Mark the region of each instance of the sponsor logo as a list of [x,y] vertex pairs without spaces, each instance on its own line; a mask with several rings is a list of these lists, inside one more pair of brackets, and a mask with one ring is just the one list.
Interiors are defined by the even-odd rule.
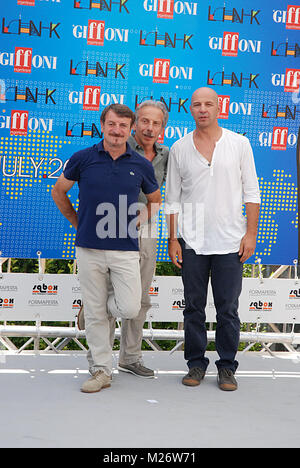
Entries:
[[57,300],[49,300],[51,299],[46,300],[40,299],[35,299],[37,300],[31,299],[33,300],[28,300],[28,304],[29,306],[48,307],[57,307],[59,304]]
[[254,87],[258,89],[259,87],[257,81],[259,74],[248,73],[246,74],[242,72],[240,73],[230,72],[232,73],[225,73],[224,69],[220,72],[218,71],[216,72],[212,72],[208,69],[207,82],[208,86],[225,86],[238,87],[240,88],[244,86],[250,88]]
[[77,299],[73,300],[72,306],[72,310],[79,311],[80,307],[81,309],[82,304],[82,300],[80,299]]
[[35,6],[35,0],[18,0],[18,4],[17,2],[18,5],[31,6]]
[[155,83],[168,83],[169,81],[170,64],[170,60],[166,59],[161,59],[155,58],[154,62],[153,81]]
[[17,86],[13,86],[11,87],[7,87],[2,97],[2,102],[13,101],[20,101],[34,103],[42,102],[45,104],[51,103],[56,104],[54,98],[54,94],[57,89],[51,90],[47,88],[43,91],[37,88],[30,88],[26,85],[25,88]]
[[239,39],[239,33],[231,32],[224,32],[222,37],[209,37],[209,45],[210,49],[215,50],[222,50],[222,56],[226,56],[237,57],[239,51],[243,53],[245,52],[260,53],[261,51],[261,46],[262,42],[258,40]]
[[146,77],[152,77],[154,83],[158,83],[165,84],[169,83],[169,79],[178,79],[191,80],[193,73],[193,67],[171,66],[169,59],[154,58],[154,64],[139,64],[139,72],[141,76]]
[[296,310],[294,311],[298,310],[296,311],[300,310],[300,304],[290,303],[292,304],[285,304],[285,309],[288,310],[293,310],[291,311]]
[[32,48],[15,47],[14,72],[31,73],[32,55]]
[[230,96],[228,95],[218,95],[218,98],[220,109],[218,117],[220,119],[227,119],[229,118],[229,114],[236,115],[251,115],[252,111],[252,103],[234,102],[230,103]]
[[229,9],[226,7],[220,7],[214,8],[210,5],[208,8],[208,21],[217,21],[222,22],[229,21],[233,23],[237,23],[242,24],[247,21],[250,25],[255,24],[260,25],[259,21],[258,16],[261,10],[255,10],[253,9],[249,11],[243,8],[239,10],[235,8]]
[[[18,0],[18,5],[29,6],[35,6],[35,0]],[[51,1],[52,5],[54,3],[61,3],[61,0],[38,0],[40,1],[49,2]]]
[[276,296],[277,293],[276,290],[266,290],[256,289],[252,289],[250,290],[249,291],[249,296],[251,297],[255,297],[260,296],[258,297],[265,296]]
[[164,130],[160,135],[157,141],[157,142],[162,144],[164,141],[164,137],[165,137],[172,140],[177,140],[181,138],[186,135],[189,131],[189,128],[184,126],[167,126]]
[[[261,132],[259,135],[259,143],[261,147],[272,147],[273,141],[273,139],[276,144],[276,140],[280,142],[280,136],[281,136],[284,141],[285,135],[281,135],[277,131],[277,135],[273,135],[273,132]],[[297,137],[296,133],[289,133],[287,136],[287,145],[291,148],[292,148],[296,147],[297,141]],[[282,150],[283,148],[284,150],[284,144],[283,146]]]
[[47,285],[43,283],[43,284],[34,285],[32,290],[32,294],[35,295],[57,295],[58,291],[58,286],[56,285]]
[[0,285],[0,291],[12,291],[17,292],[18,290],[18,286],[14,285]]
[[88,27],[87,44],[90,45],[96,45],[103,46],[104,44],[104,39],[105,23],[104,21],[90,20],[88,22]]
[[288,5],[286,10],[273,10],[273,21],[276,23],[285,23],[286,25],[286,29],[292,29],[299,30],[300,28],[300,6],[298,5]]
[[0,310],[7,309],[12,309],[14,306],[14,298],[1,298],[0,296]]
[[294,120],[296,119],[296,115],[300,113],[300,111],[295,104],[293,107],[286,105],[278,105],[280,104],[272,105],[265,105],[265,103],[263,103],[261,117],[264,118],[281,118]]
[[187,15],[196,16],[198,13],[198,3],[189,1],[167,0],[144,0],[143,3],[144,9],[148,12],[157,12],[157,18],[172,19],[174,18],[174,14],[179,15]]
[[298,289],[292,289],[289,294],[289,299],[300,299],[300,288]]
[[[160,100],[165,105],[169,113],[170,112],[174,110],[174,106],[176,106],[175,110],[179,113],[183,111],[188,114],[188,110],[185,106],[189,98],[185,98],[179,97],[177,101],[173,101],[171,97],[168,99],[162,96],[161,96],[157,99]],[[144,95],[140,101],[139,95],[135,95],[135,109],[137,108],[139,104],[145,100],[152,99],[154,99],[153,95],[150,95],[146,97]]]
[[228,119],[229,115],[229,110],[230,96],[226,95],[219,95],[218,98],[220,109],[218,116],[218,118],[223,119]]
[[182,296],[184,293],[184,289],[182,288],[172,288],[172,295],[178,295]]
[[107,12],[111,12],[117,9],[121,13],[124,11],[129,14],[128,6],[127,4],[129,0],[74,0],[73,7],[76,9],[90,9],[88,10],[94,9]]
[[115,79],[120,78],[125,79],[124,70],[125,64],[119,64],[117,63],[113,65],[107,62],[101,64],[97,61],[92,63],[87,60],[81,61],[74,65],[72,59],[70,62],[70,75],[75,76],[93,76],[97,77],[106,78],[112,75]]
[[162,144],[164,143],[164,130],[163,130],[158,137],[157,142],[157,143]]
[[101,88],[97,86],[85,86],[84,88],[84,92],[83,109],[86,110],[94,110],[98,111],[99,110],[100,100],[100,92]]
[[222,55],[225,56],[232,56],[236,57],[238,53],[239,37],[239,33],[231,32],[225,32],[224,30],[223,36]]
[[284,85],[284,91],[287,92],[295,92],[299,91],[300,75],[300,69],[292,69],[288,68],[290,69],[286,69]]
[[50,56],[32,55],[32,48],[16,47],[15,49],[15,53],[3,52],[0,53],[0,65],[5,66],[14,66],[14,72],[21,73],[31,73],[32,68],[39,69],[51,69],[56,70],[57,64],[57,56]]
[[284,42],[275,44],[274,40],[273,42],[272,40],[271,49],[271,56],[282,57],[295,57],[295,58],[300,56],[300,48],[298,44],[299,43],[290,44],[288,40],[288,39]]
[[149,295],[152,296],[158,296],[159,292],[159,287],[157,286],[151,286],[149,289]]
[[85,137],[98,138],[102,138],[103,135],[101,131],[97,126],[98,124],[93,123],[89,124],[85,124],[84,122],[77,122],[71,125],[69,121],[66,122],[65,135],[67,137]]
[[153,31],[147,32],[140,29],[140,34],[139,45],[143,46],[154,47],[161,46],[165,48],[176,48],[178,44],[183,49],[193,49],[190,41],[192,40],[193,34],[183,34],[183,37],[178,37],[176,32],[171,36],[168,32],[162,33],[157,32],[159,31]]
[[272,144],[271,149],[274,150],[286,150],[287,144],[288,132],[288,128],[286,127],[274,127],[273,130]]
[[105,107],[111,104],[117,103],[124,104],[125,96],[124,94],[119,94],[101,93],[101,89],[100,86],[84,86],[84,91],[70,91],[68,97],[70,104],[82,104],[84,110],[99,110],[99,106],[101,105]]
[[174,0],[159,0],[158,2],[157,13],[157,17],[160,18],[173,19],[174,7]]
[[173,301],[172,308],[172,310],[184,310],[185,308],[185,300],[181,299],[183,300],[177,300]]
[[287,9],[286,24],[286,29],[295,29],[299,30],[300,28],[300,6],[296,5],[288,5]]
[[11,113],[11,119],[10,134],[13,135],[25,135],[27,134],[28,124],[28,111],[24,111],[12,110]]
[[34,117],[28,118],[28,111],[16,110],[12,110],[11,116],[0,115],[0,129],[4,128],[9,129],[11,134],[20,135],[27,135],[27,129],[34,131],[39,130],[43,130],[48,132],[52,132],[53,128],[53,119],[47,119]]
[[264,301],[257,301],[253,302],[250,302],[249,309],[249,311],[272,311],[273,304],[272,302]]
[[26,22],[21,19],[16,19],[10,20],[6,23],[6,18],[3,18],[2,23],[2,34],[10,34],[19,35],[26,34],[30,36],[41,37],[43,33],[46,34],[46,31],[49,31],[49,38],[55,37],[60,39],[60,34],[59,36],[58,29],[61,23],[56,23],[50,22],[45,24],[41,21],[37,24],[30,20]]
[[92,45],[103,46],[105,41],[110,41],[128,42],[129,34],[129,29],[121,29],[117,28],[105,27],[105,22],[96,20],[88,20],[88,26],[78,25],[73,25],[73,36],[78,39],[82,38],[87,39],[87,44]]

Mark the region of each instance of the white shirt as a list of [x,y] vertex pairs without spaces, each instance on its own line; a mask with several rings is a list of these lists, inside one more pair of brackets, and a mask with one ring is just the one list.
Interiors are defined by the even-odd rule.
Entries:
[[165,214],[179,213],[178,229],[181,236],[190,247],[198,254],[210,255],[238,252],[241,240],[246,232],[246,219],[242,213],[242,205],[247,202],[260,203],[259,189],[252,150],[248,138],[223,128],[221,137],[216,143],[211,163],[196,149],[193,139],[193,132],[189,133],[175,143],[170,150],[166,183]]

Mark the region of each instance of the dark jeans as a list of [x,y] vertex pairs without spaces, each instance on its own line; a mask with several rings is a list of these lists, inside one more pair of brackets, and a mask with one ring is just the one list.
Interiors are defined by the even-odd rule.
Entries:
[[216,363],[217,368],[230,368],[234,373],[239,364],[235,359],[239,344],[240,322],[238,315],[238,299],[241,292],[243,266],[237,253],[233,253],[221,255],[197,255],[193,249],[186,247],[184,241],[180,240],[183,258],[182,269],[182,278],[184,286],[185,304],[184,316],[185,346],[184,356],[189,368],[198,367],[206,370],[209,361],[205,356],[207,344],[207,333],[205,323],[206,318],[205,311],[209,277],[211,273],[211,281],[217,320],[216,331],[216,349],[220,359]]

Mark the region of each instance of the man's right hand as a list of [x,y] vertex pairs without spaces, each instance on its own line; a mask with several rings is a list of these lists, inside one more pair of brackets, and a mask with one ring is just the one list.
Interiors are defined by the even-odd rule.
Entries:
[[181,266],[182,260],[182,250],[180,245],[177,239],[169,239],[168,242],[168,252],[172,262],[174,265],[181,269],[183,267]]

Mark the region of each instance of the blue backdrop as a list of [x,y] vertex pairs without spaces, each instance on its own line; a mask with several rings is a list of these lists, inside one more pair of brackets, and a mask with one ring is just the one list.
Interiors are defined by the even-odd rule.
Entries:
[[[116,0],[13,0],[1,4],[0,100],[0,184],[0,249],[4,257],[35,257],[38,250],[47,258],[73,258],[75,231],[59,213],[51,198],[51,189],[69,157],[76,151],[100,140],[100,113],[105,106],[114,102],[125,103],[133,109],[143,100],[151,98],[163,101],[171,114],[162,139],[169,147],[179,138],[194,128],[189,108],[192,91],[201,86],[212,86],[220,96],[222,107],[220,125],[249,137],[253,147],[262,198],[262,204],[256,253],[249,262],[261,257],[262,263],[291,264],[298,254],[297,242],[298,226],[296,152],[299,115],[300,48],[297,42],[300,26],[300,7],[281,0],[260,2],[255,0],[230,1]],[[168,260],[165,223],[162,214],[159,221],[160,237],[157,260]],[[71,202],[78,207],[77,189],[73,188],[70,194]]]

